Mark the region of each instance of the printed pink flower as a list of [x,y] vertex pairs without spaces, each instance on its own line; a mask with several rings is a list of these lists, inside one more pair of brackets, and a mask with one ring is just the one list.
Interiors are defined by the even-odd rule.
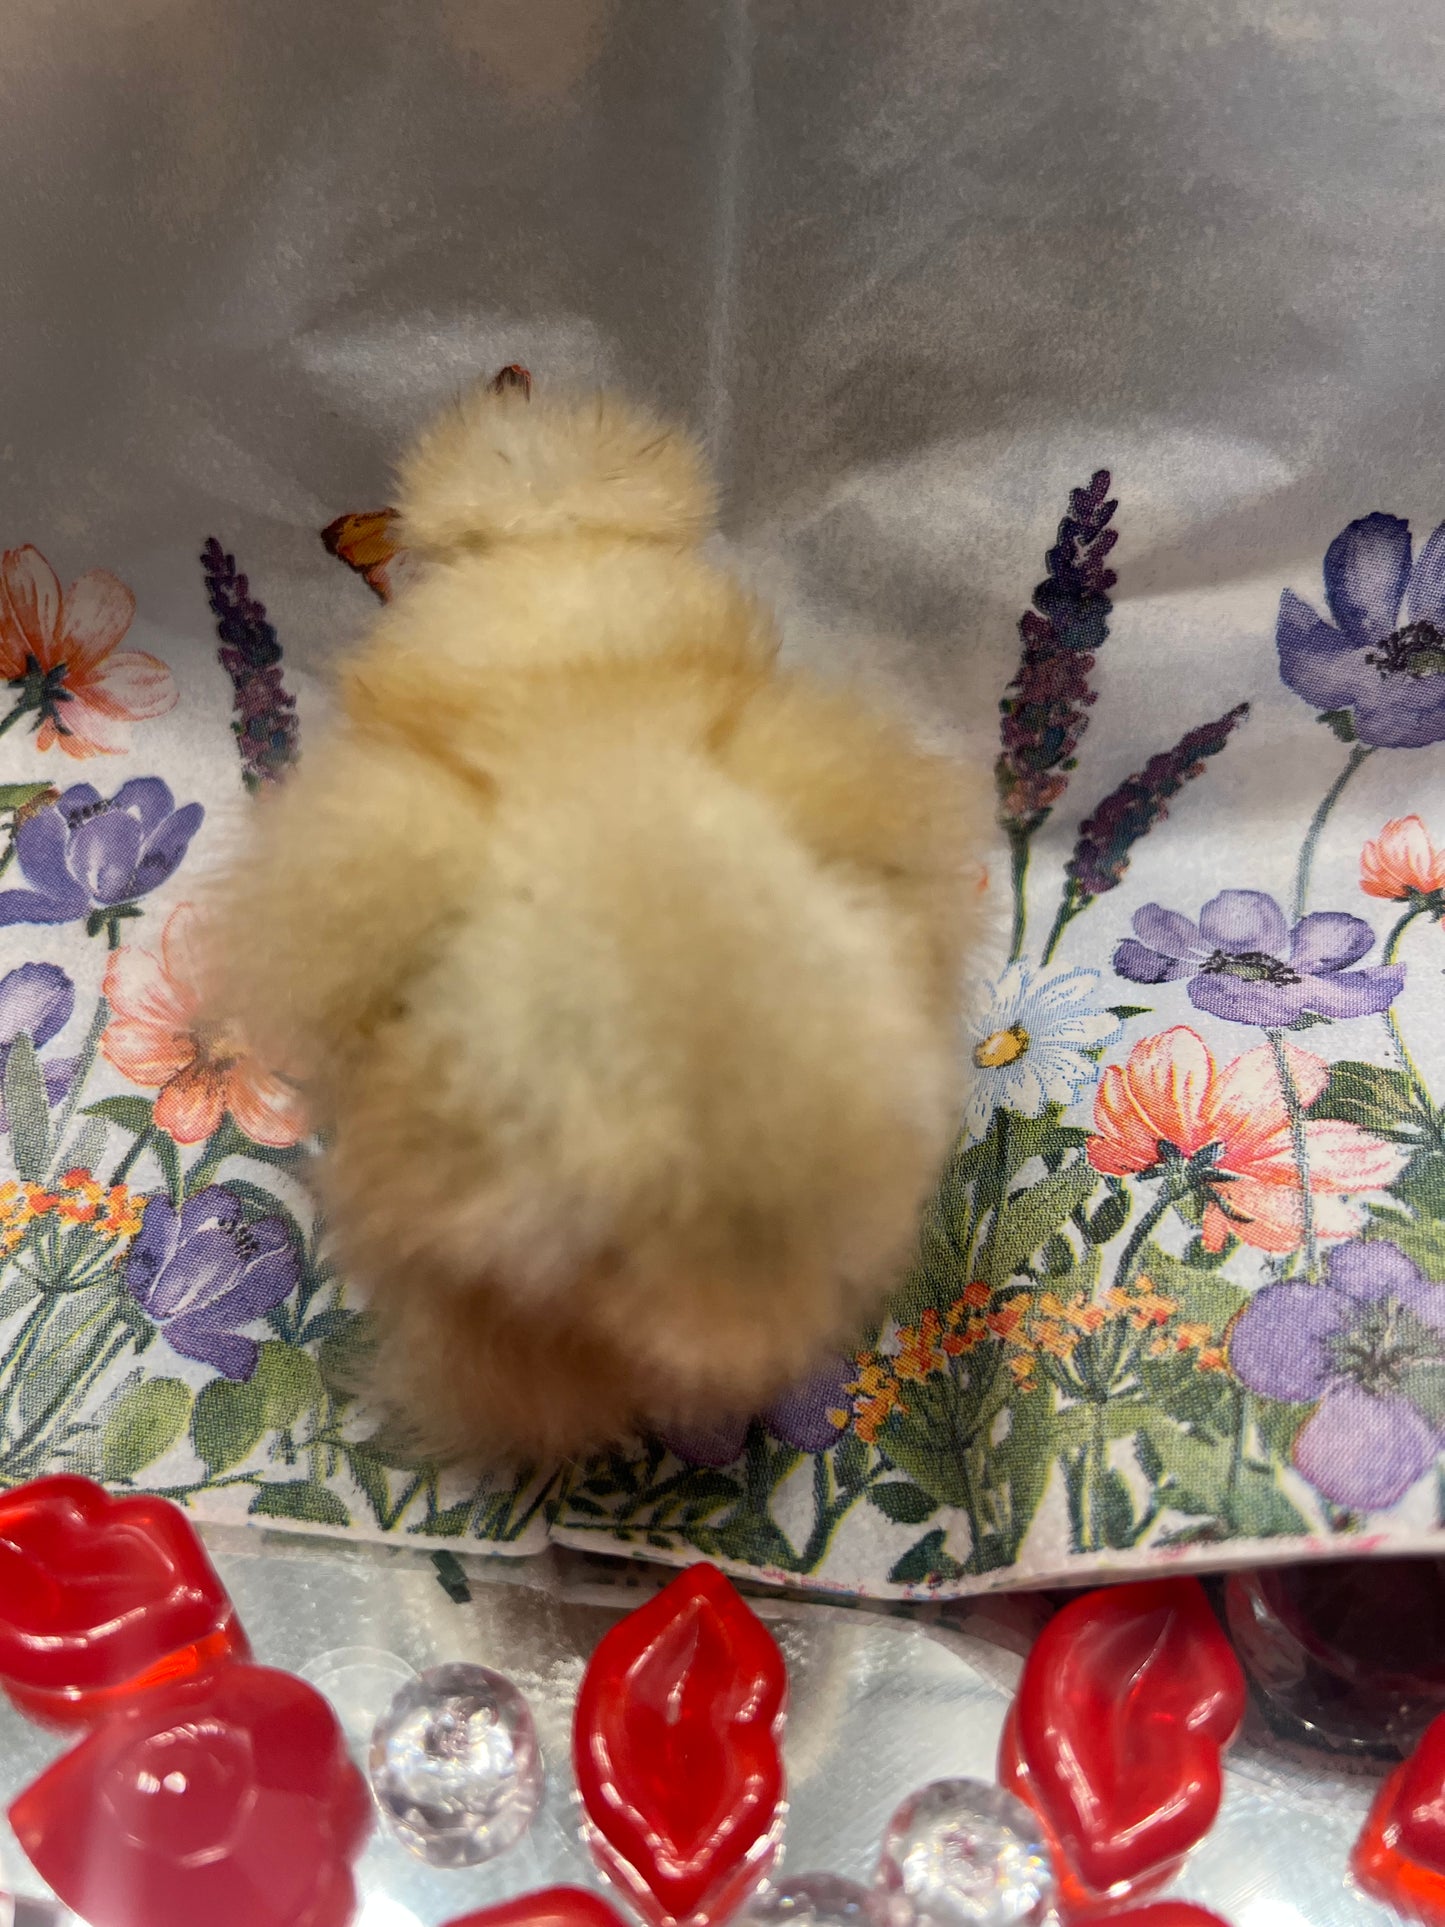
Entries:
[[1404,902],[1418,895],[1429,896],[1445,888],[1445,851],[1437,851],[1421,819],[1416,814],[1387,822],[1377,837],[1366,843],[1361,853],[1360,886],[1364,893],[1381,899]]
[[[1280,1253],[1296,1250],[1303,1237],[1301,1189],[1287,1110],[1272,1050],[1263,1045],[1219,1068],[1203,1040],[1188,1026],[1180,1026],[1137,1043],[1126,1065],[1107,1066],[1096,1095],[1089,1159],[1105,1175],[1160,1174],[1183,1165],[1189,1186],[1205,1205],[1201,1234],[1206,1249],[1220,1251],[1231,1234],[1257,1249]],[[1315,1233],[1324,1238],[1346,1237],[1359,1228],[1360,1214],[1347,1197],[1387,1186],[1402,1170],[1409,1153],[1344,1122],[1321,1120],[1304,1123]],[[1287,1044],[1288,1062],[1300,1102],[1306,1108],[1321,1095],[1330,1073],[1326,1060]]]
[[228,1111],[239,1128],[255,1142],[274,1147],[294,1146],[306,1132],[300,1096],[283,1080],[263,1068],[231,1028],[201,1018],[196,947],[197,913],[192,905],[180,905],[165,924],[160,955],[131,945],[110,953],[103,993],[115,1014],[102,1035],[101,1048],[107,1059],[135,1085],[160,1088],[153,1115],[154,1125],[185,1145],[209,1138]]
[[51,565],[30,545],[6,552],[0,562],[0,676],[20,693],[12,717],[34,712],[38,749],[57,747],[76,760],[126,750],[130,746],[129,723],[162,715],[176,705],[178,693],[169,667],[147,652],[118,649],[135,613],[134,595],[117,578],[103,570],[90,570],[63,592]]

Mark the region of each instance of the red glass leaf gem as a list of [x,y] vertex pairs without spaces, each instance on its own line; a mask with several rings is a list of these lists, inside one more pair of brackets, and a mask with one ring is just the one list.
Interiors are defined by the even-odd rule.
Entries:
[[719,1570],[702,1563],[690,1568],[605,1635],[592,1656],[580,1690],[574,1722],[574,1766],[599,1863],[655,1927],[692,1922],[702,1927],[729,1916],[768,1871],[784,1809],[784,1784],[779,1739],[787,1691],[786,1667],[775,1641]]
[[1246,1693],[1240,1668],[1196,1580],[1168,1579],[1093,1591],[1064,1608],[1044,1629],[1029,1655],[1001,1746],[999,1779],[1040,1814],[1054,1850],[1066,1912],[1079,1912],[1160,1885],[1215,1821],[1222,1790],[1221,1751],[1235,1735],[1243,1715]]
[[162,1681],[192,1675],[221,1658],[250,1656],[232,1606],[192,1526],[180,1510],[162,1499],[112,1497],[100,1486],[80,1477],[60,1475],[28,1483],[0,1497],[0,1685],[22,1712],[52,1724],[88,1724],[133,1692]]
[[281,1672],[236,1663],[205,1678],[153,1688],[97,1727],[16,1798],[8,1813],[15,1833],[37,1870],[66,1905],[95,1927],[347,1927],[356,1906],[350,1864],[371,1829],[372,1809],[366,1785],[347,1757],[344,1739],[328,1704],[309,1685]]
[[1367,1892],[1391,1905],[1406,1918],[1445,1927],[1445,1718],[1443,1714],[1428,1728],[1413,1756],[1387,1779],[1376,1798],[1352,1854],[1351,1867],[1357,1881]]
[[573,1887],[555,1887],[524,1896],[471,1914],[449,1923],[449,1927],[625,1927],[621,1916],[597,1894]]

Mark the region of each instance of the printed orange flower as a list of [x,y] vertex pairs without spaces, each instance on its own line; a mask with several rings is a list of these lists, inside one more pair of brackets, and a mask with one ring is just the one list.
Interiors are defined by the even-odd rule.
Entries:
[[102,1035],[101,1048],[108,1060],[135,1085],[160,1088],[153,1115],[154,1125],[182,1144],[199,1143],[213,1134],[228,1111],[239,1129],[258,1144],[274,1147],[294,1146],[306,1131],[299,1095],[283,1080],[264,1069],[230,1028],[201,1020],[197,987],[196,912],[192,905],[180,905],[165,924],[160,955],[131,945],[110,953],[103,992],[114,1014]]
[[1366,843],[1361,853],[1360,886],[1365,893],[1378,898],[1401,902],[1445,889],[1445,852],[1436,850],[1421,819],[1415,814],[1388,822],[1376,838]]
[[[1288,1113],[1272,1050],[1262,1045],[1220,1068],[1201,1038],[1188,1026],[1180,1026],[1137,1043],[1125,1066],[1109,1065],[1097,1090],[1088,1158],[1105,1175],[1123,1176],[1166,1169],[1171,1165],[1205,1203],[1201,1235],[1207,1250],[1220,1251],[1231,1233],[1257,1249],[1278,1253],[1297,1250],[1303,1235],[1302,1196]],[[1359,1228],[1360,1212],[1347,1198],[1388,1185],[1402,1171],[1409,1153],[1344,1122],[1305,1120],[1304,1131],[1315,1231],[1322,1238],[1346,1237]],[[1319,1057],[1286,1044],[1289,1066],[1301,1105],[1306,1108],[1323,1092],[1330,1066]]]
[[166,713],[176,705],[178,693],[169,667],[149,653],[118,648],[134,617],[135,601],[130,590],[106,570],[90,570],[63,592],[52,567],[36,548],[28,546],[6,552],[0,562],[0,675],[18,694],[16,706],[0,725],[0,733],[26,714],[34,714],[38,749],[57,747],[76,760],[128,749],[130,723]]

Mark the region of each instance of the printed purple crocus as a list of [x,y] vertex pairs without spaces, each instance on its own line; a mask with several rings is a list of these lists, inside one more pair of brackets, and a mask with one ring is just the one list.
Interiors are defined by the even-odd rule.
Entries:
[[[52,963],[27,962],[0,978],[0,1090],[12,1049],[21,1035],[27,1035],[37,1051],[57,1035],[69,1021],[75,1006],[75,987],[64,971]],[[63,1099],[74,1074],[77,1059],[70,1057],[41,1063],[48,1102],[53,1106]],[[9,1129],[3,1107],[0,1103],[0,1129]]]
[[247,1225],[239,1200],[226,1188],[212,1185],[186,1201],[178,1211],[164,1195],[146,1201],[141,1229],[130,1250],[125,1269],[126,1288],[178,1354],[211,1366],[230,1380],[247,1381],[255,1370],[260,1348],[242,1330],[280,1305],[298,1285],[299,1257],[283,1220],[272,1216]]
[[[842,1357],[832,1360],[774,1402],[760,1416],[765,1429],[782,1442],[811,1455],[823,1453],[839,1441],[852,1405],[848,1389],[857,1376],[856,1363]],[[747,1419],[671,1429],[658,1436],[677,1457],[697,1467],[720,1468],[732,1464],[743,1454],[749,1423]]]
[[1445,522],[1436,527],[1413,563],[1409,522],[1378,511],[1350,523],[1330,545],[1322,565],[1331,624],[1289,589],[1282,594],[1275,633],[1282,680],[1341,728],[1340,733],[1370,747],[1415,747],[1445,740]]
[[1427,1281],[1418,1267],[1393,1242],[1355,1242],[1334,1247],[1327,1255],[1324,1283],[1285,1282],[1266,1286],[1256,1294],[1232,1326],[1229,1363],[1243,1386],[1272,1400],[1315,1405],[1293,1442],[1292,1463],[1326,1498],[1355,1512],[1389,1509],[1433,1465],[1442,1444],[1441,1382],[1445,1371],[1445,1286]]
[[172,791],[157,777],[129,780],[108,800],[89,784],[72,785],[47,805],[22,818],[15,832],[14,849],[20,870],[30,888],[0,891],[0,925],[69,923],[85,917],[90,935],[136,913],[135,901],[166,881],[177,870],[205,814],[198,802],[176,809]]
[[1224,1020],[1268,1028],[1289,1027],[1308,1014],[1329,1019],[1355,1018],[1386,1011],[1404,985],[1404,965],[1393,964],[1352,969],[1373,945],[1374,933],[1362,919],[1340,912],[1316,912],[1303,917],[1291,929],[1274,898],[1255,890],[1226,890],[1203,905],[1198,921],[1154,903],[1143,906],[1133,917],[1134,936],[1119,944],[1112,959],[1116,973],[1134,982],[1154,984],[1188,978],[1188,994],[1195,1007]]

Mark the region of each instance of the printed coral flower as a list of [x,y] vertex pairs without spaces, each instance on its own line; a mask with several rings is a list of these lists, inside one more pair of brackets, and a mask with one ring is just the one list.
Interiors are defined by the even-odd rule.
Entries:
[[968,1040],[972,1079],[965,1115],[966,1127],[976,1136],[983,1135],[994,1109],[1005,1106],[1021,1116],[1038,1117],[1049,1103],[1069,1104],[1094,1085],[1100,1073],[1094,1053],[1117,1040],[1122,1027],[1118,1018],[1098,1006],[1096,994],[1100,980],[1097,972],[1057,966],[1035,971],[1018,961],[1008,966],[969,1025]]
[[282,1219],[269,1216],[247,1226],[238,1198],[223,1187],[211,1186],[194,1195],[177,1211],[164,1195],[147,1200],[141,1227],[126,1259],[125,1287],[178,1354],[211,1366],[231,1380],[249,1380],[258,1362],[259,1346],[242,1331],[283,1302],[295,1290],[300,1274],[299,1258]]
[[43,807],[22,816],[14,835],[15,856],[29,888],[0,892],[0,925],[68,923],[86,917],[92,935],[136,913],[136,901],[169,879],[180,865],[205,814],[198,802],[176,809],[171,789],[156,777],[129,780],[108,800],[88,784],[73,785]]
[[256,1143],[279,1148],[297,1144],[306,1128],[299,1096],[291,1086],[262,1067],[231,1028],[201,1019],[198,988],[197,913],[192,905],[180,905],[165,924],[159,954],[132,945],[110,954],[103,991],[114,1015],[102,1035],[101,1048],[108,1060],[130,1081],[142,1087],[160,1087],[153,1114],[154,1125],[184,1145],[209,1139],[228,1112],[240,1130]]
[[1205,903],[1197,922],[1157,904],[1144,905],[1133,917],[1134,938],[1124,940],[1114,952],[1114,970],[1131,981],[1151,984],[1188,978],[1188,995],[1197,1008],[1224,1020],[1270,1028],[1292,1026],[1307,1012],[1333,1020],[1375,1014],[1386,1010],[1404,985],[1404,965],[1394,964],[1352,969],[1372,946],[1375,934],[1364,920],[1342,912],[1312,912],[1290,928],[1276,901],[1260,891],[1226,890]]
[[[779,1398],[760,1415],[766,1431],[781,1441],[813,1456],[837,1443],[850,1415],[849,1385],[857,1374],[852,1360],[840,1358],[831,1360]],[[740,1419],[711,1424],[671,1428],[659,1434],[660,1439],[676,1456],[691,1465],[717,1469],[734,1463],[742,1454],[750,1421]]]
[[119,648],[135,613],[134,595],[117,578],[103,570],[90,570],[63,592],[52,567],[36,548],[28,546],[6,552],[0,562],[0,674],[18,694],[16,706],[0,725],[0,732],[32,713],[40,751],[56,747],[75,759],[117,753],[130,748],[129,724],[167,713],[179,698],[171,670],[152,654]]
[[[1204,1205],[1201,1235],[1207,1250],[1221,1251],[1231,1234],[1257,1249],[1284,1254],[1299,1247],[1303,1233],[1300,1180],[1292,1143],[1290,1119],[1271,1047],[1264,1044],[1220,1068],[1200,1036],[1182,1025],[1143,1040],[1132,1049],[1127,1064],[1107,1066],[1095,1098],[1094,1129],[1086,1150],[1093,1167],[1108,1176],[1166,1176]],[[1409,1152],[1339,1120],[1306,1120],[1304,1130],[1316,1235],[1324,1238],[1345,1238],[1360,1228],[1360,1212],[1348,1198],[1386,1186],[1399,1176]],[[1306,1110],[1325,1088],[1330,1066],[1320,1057],[1285,1044],[1295,1089]]]
[[1441,1373],[1445,1366],[1445,1286],[1428,1282],[1415,1264],[1392,1242],[1347,1243],[1328,1253],[1324,1284],[1286,1282],[1263,1287],[1240,1314],[1229,1337],[1228,1361],[1242,1385],[1270,1399],[1315,1405],[1293,1442],[1292,1459],[1298,1470],[1328,1499],[1358,1512],[1390,1508],[1433,1466],[1442,1443]]
[[1322,568],[1332,623],[1287,589],[1280,600],[1276,638],[1282,680],[1293,690],[1365,746],[1418,747],[1445,739],[1445,523],[1436,528],[1413,563],[1409,523],[1395,516],[1375,512],[1349,524],[1329,546]]
[[[21,1034],[28,1036],[37,1051],[57,1035],[69,1021],[74,1011],[75,991],[71,979],[55,964],[31,962],[20,965],[0,979],[0,1090],[11,1051]],[[72,1057],[42,1063],[41,1070],[49,1103],[53,1106],[62,1100],[74,1075],[76,1060]],[[9,1129],[3,1107],[0,1103],[0,1129]]]
[[1361,854],[1360,887],[1364,893],[1383,900],[1406,902],[1445,891],[1445,852],[1436,850],[1420,817],[1413,815],[1388,821],[1377,837],[1364,845]]

